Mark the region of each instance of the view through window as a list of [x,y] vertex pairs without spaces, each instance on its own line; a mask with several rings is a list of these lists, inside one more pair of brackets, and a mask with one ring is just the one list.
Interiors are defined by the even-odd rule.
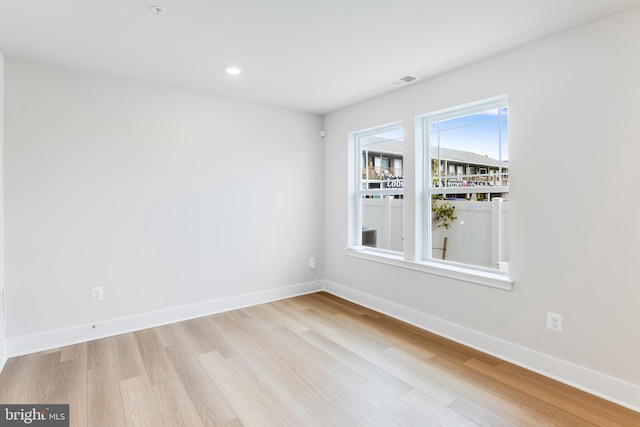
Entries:
[[[350,210],[350,244],[365,256],[378,254],[390,260],[413,263],[413,267],[429,269],[447,266],[448,270],[486,277],[482,272],[508,278],[509,262],[508,232],[509,218],[509,195],[508,104],[506,95],[427,114],[416,117],[416,149],[405,154],[403,126],[401,122],[361,131],[351,134],[354,193]],[[404,224],[405,197],[416,210],[414,220]],[[405,180],[416,179],[406,175],[407,165],[413,176],[423,176],[423,182],[408,181],[416,192],[405,194]],[[416,246],[405,247],[407,241]],[[412,237],[405,241],[406,232]]]
[[355,134],[359,160],[358,185],[357,197],[358,201],[359,238],[361,245],[394,252],[403,252],[403,235],[404,147],[402,123]]
[[427,236],[424,251],[428,260],[437,260],[508,272],[508,194],[509,174],[508,151],[508,109],[506,96],[493,100],[430,114],[424,117],[425,153],[429,154],[425,161],[425,174],[427,178],[424,188],[430,207],[426,213],[430,227],[425,227]]

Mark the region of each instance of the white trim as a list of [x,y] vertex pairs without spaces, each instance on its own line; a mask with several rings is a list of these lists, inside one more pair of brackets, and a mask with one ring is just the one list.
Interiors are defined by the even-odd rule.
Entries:
[[346,256],[349,256],[403,268],[463,281],[509,291],[513,290],[513,281],[509,279],[508,275],[501,271],[494,272],[477,269],[473,269],[442,262],[428,261],[410,261],[404,259],[396,253],[392,253],[363,246],[353,246],[345,249]]
[[508,94],[502,94],[496,96],[455,106],[449,107],[425,114],[419,115],[416,117],[427,122],[438,120],[442,121],[463,116],[479,113],[490,109],[508,107]]
[[469,186],[467,187],[431,187],[427,190],[432,194],[479,194],[502,193],[509,193],[509,186]]
[[[509,186],[465,187],[432,187],[432,161],[437,159],[438,169],[437,179],[441,180],[440,164],[442,160],[440,154],[441,144],[440,137],[441,133],[440,122],[485,112],[494,109],[500,110],[497,117],[498,125],[498,149],[500,153],[499,160],[500,179],[502,183],[502,120],[500,112],[502,108],[508,107],[508,94],[503,94],[491,98],[451,107],[425,114],[416,117],[416,124],[418,128],[415,138],[422,137],[422,144],[425,155],[422,160],[423,175],[422,188],[422,195],[425,204],[422,219],[427,236],[422,241],[422,252],[427,263],[433,262],[432,249],[433,229],[425,224],[431,224],[432,216],[431,202],[433,194],[475,194],[508,193]],[[438,122],[437,141],[431,141],[430,124]],[[431,152],[434,148],[438,151],[433,157]],[[471,280],[466,280],[472,283],[485,284]]]
[[0,320],[0,373],[5,365],[8,358],[7,353],[7,343],[5,338],[6,332],[6,292],[3,286],[0,290],[0,310],[2,313]]
[[549,355],[450,322],[404,306],[399,305],[328,280],[323,280],[323,290],[332,294],[387,315],[472,348],[494,356],[509,362],[635,411],[640,413],[640,385],[630,383]]
[[319,280],[304,283],[208,301],[190,305],[176,307],[163,310],[113,319],[92,324],[81,325],[68,328],[48,331],[36,334],[11,338],[7,339],[7,354],[12,357],[89,341],[144,329],[232,310],[319,291],[321,287]]
[[348,192],[349,196],[349,204],[348,208],[350,220],[349,225],[349,243],[359,245],[363,242],[361,233],[362,227],[362,196],[368,194],[386,194],[390,195],[403,194],[403,189],[383,190],[363,190],[361,172],[363,168],[369,165],[362,165],[362,152],[361,139],[381,133],[393,131],[402,131],[404,139],[404,128],[403,121],[395,121],[390,123],[354,132],[348,133],[349,157],[349,175],[350,175]]
[[0,330],[0,372],[2,371],[5,365],[8,358],[7,353],[7,344],[5,338],[5,330],[3,329],[4,330]]

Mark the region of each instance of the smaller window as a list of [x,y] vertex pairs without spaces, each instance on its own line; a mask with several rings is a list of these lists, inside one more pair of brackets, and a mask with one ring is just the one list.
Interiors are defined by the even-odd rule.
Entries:
[[403,253],[403,238],[404,178],[402,174],[402,167],[404,155],[403,129],[402,124],[398,123],[371,130],[358,132],[354,134],[356,154],[355,159],[359,159],[359,163],[356,167],[355,218],[355,235],[351,240],[358,246],[364,246],[397,253]]

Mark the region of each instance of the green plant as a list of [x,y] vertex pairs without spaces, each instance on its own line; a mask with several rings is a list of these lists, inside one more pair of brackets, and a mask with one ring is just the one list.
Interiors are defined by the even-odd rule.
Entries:
[[432,213],[431,217],[432,225],[432,230],[442,227],[448,230],[457,218],[455,214],[455,207],[449,202],[445,200],[443,195],[432,195],[432,202],[431,207]]

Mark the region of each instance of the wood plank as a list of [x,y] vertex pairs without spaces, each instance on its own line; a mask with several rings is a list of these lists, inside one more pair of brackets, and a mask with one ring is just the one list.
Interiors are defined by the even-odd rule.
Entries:
[[258,425],[280,425],[281,422],[258,397],[237,373],[229,366],[219,352],[213,352],[198,356],[198,358],[205,370],[221,392],[242,423],[249,426]]
[[144,366],[145,371],[152,385],[167,382],[177,377],[176,372],[166,354],[161,340],[153,329],[147,329],[133,333],[138,347],[139,354]]
[[62,375],[64,384],[60,387],[64,389],[64,393],[60,394],[58,403],[69,403],[70,406],[69,411],[70,425],[75,426],[86,426],[88,413],[88,396],[87,345],[85,343],[74,346],[75,348],[71,354],[66,357],[74,357],[61,363],[66,371]]
[[330,337],[331,340],[355,353],[404,382],[432,397],[444,405],[446,405],[456,400],[460,395],[454,391],[446,387],[427,376],[418,375],[412,370],[398,363],[373,347],[366,346],[366,343],[360,342],[352,337],[346,337],[341,334]]
[[293,397],[289,395],[286,385],[282,385],[270,376],[264,369],[248,358],[232,358],[225,360],[231,367],[245,382],[251,389],[274,414],[281,420],[283,425],[288,426],[298,425],[303,426],[319,426],[318,421],[301,405],[296,402]]
[[199,321],[198,326],[213,344],[214,351],[216,351],[224,357],[232,357],[237,356],[237,349],[232,340],[217,326],[213,320],[212,316],[196,319]]
[[60,350],[60,361],[62,362],[76,359],[86,357],[87,347],[87,343],[79,343],[81,344],[72,345],[64,347]]
[[244,426],[244,425],[238,418],[231,420],[221,424],[216,425],[216,427],[250,427],[248,426]]
[[[354,390],[368,380],[355,370],[351,369],[349,366],[321,351],[288,329],[283,327],[272,330],[274,336],[279,338],[282,342],[281,353],[284,359],[287,360],[293,357],[299,357],[306,361],[317,369],[320,369],[333,377],[335,381]],[[291,354],[293,348],[295,351],[295,355]]]
[[[252,313],[258,312],[257,313],[264,318],[270,319],[273,325],[268,329],[272,329],[276,327],[283,326],[295,332],[304,332],[310,329],[309,327],[298,322],[292,317],[287,315],[281,310],[270,304],[253,307],[257,310],[252,311]],[[245,313],[246,309],[244,309]]]
[[32,362],[37,355],[30,354],[22,356],[8,359],[0,375],[0,402],[7,404],[16,404],[20,403],[20,396],[26,383],[25,380],[31,369]]
[[217,351],[227,357],[231,357],[236,355],[234,345],[220,329],[216,325],[215,320],[218,317],[203,317],[179,323],[177,328],[185,341],[196,355]]
[[300,334],[303,338],[313,344],[318,350],[326,353],[345,364],[368,380],[370,382],[382,388],[387,392],[397,397],[402,395],[413,389],[412,386],[401,380],[351,351],[323,336],[314,331],[310,331]]
[[[610,419],[619,423],[619,425],[640,425],[640,414],[627,408],[625,408],[588,393],[539,374],[508,362],[503,361],[496,366],[497,368],[505,371],[516,378],[520,378],[532,382],[536,386],[548,391],[552,394],[560,394],[566,397],[576,400],[582,408],[587,407],[591,410],[597,410],[598,412],[607,414]],[[580,413],[585,412],[581,408]]]
[[190,348],[193,353],[197,355],[213,351],[215,351],[215,345],[203,331],[199,326],[200,319],[195,319],[181,322],[176,325],[176,328],[180,335]]
[[106,338],[87,343],[88,375],[88,425],[94,427],[111,427],[125,424],[124,414],[121,396],[120,387],[111,338]]
[[417,426],[429,427],[430,426],[440,426],[440,425],[413,408],[396,396],[392,395],[382,388],[370,382],[368,382],[358,387],[357,392],[361,395],[373,405],[388,415],[396,422],[400,425]]
[[238,310],[233,310],[222,313],[215,314],[210,317],[214,318],[217,316],[222,316],[222,315],[226,316],[232,320],[237,321],[241,321],[247,318],[248,316],[240,309]]
[[61,372],[59,358],[60,360],[60,351],[51,353],[41,353],[34,356],[30,370],[24,378],[25,386],[20,394],[19,402],[26,402],[36,404],[54,403],[50,401],[56,393],[59,381],[59,376]]
[[293,398],[322,425],[333,425],[337,426],[346,425],[363,425],[349,413],[345,413],[341,406],[336,400],[336,396],[332,396],[323,389],[321,384],[303,374],[304,367],[304,363],[294,358],[286,363],[280,362],[271,362],[263,367],[268,374],[289,391],[289,395]]
[[432,333],[402,321],[386,316],[382,316],[378,318],[372,318],[365,315],[358,319],[360,322],[373,324],[379,333],[400,340],[419,348],[432,354],[437,354],[441,357],[445,357],[457,363],[463,363],[471,358],[475,358],[495,365],[501,362],[499,359],[462,345],[443,337],[438,336]]
[[265,309],[266,305],[260,305],[244,308],[241,311],[246,314],[248,318],[251,318],[261,324],[261,326],[267,329],[272,329],[278,327],[283,326],[281,319],[273,315],[273,313]]
[[294,309],[302,311],[307,309],[311,307],[300,298],[302,297],[292,297],[294,298],[290,298],[282,300],[277,301],[274,303],[283,303],[289,306]]
[[[296,300],[299,303],[306,304],[308,309],[313,309],[327,317],[330,317],[338,313],[344,312],[345,311],[337,308],[325,301],[321,298],[320,294],[309,294],[307,295],[302,295],[297,297]],[[360,314],[358,313],[354,313],[355,315]]]
[[267,338],[266,329],[262,328],[258,322],[249,317],[241,321],[234,321],[225,316],[221,316],[212,319],[214,323],[218,326],[223,333],[229,337],[233,337],[236,348],[236,352],[250,353],[259,359],[262,363],[267,364],[282,357],[273,349],[274,343]]
[[[266,329],[261,328],[252,318],[241,322],[232,321],[228,317],[222,316],[214,319],[224,331],[233,335],[238,346],[242,348],[245,357],[261,367],[267,375],[286,388],[289,396],[293,399],[323,425],[359,425],[355,418],[343,412],[335,397],[326,392],[319,384],[308,378],[310,372],[312,377],[320,375],[315,368],[308,365],[306,361],[296,356],[295,349],[290,349],[295,353],[289,353],[282,349],[283,344],[278,344],[274,337],[268,338]],[[318,378],[323,378],[322,374]]]
[[130,378],[120,381],[120,387],[125,417],[126,425],[130,427],[160,427],[165,425],[160,413],[160,409],[156,402],[151,385],[146,375],[137,377]]
[[545,403],[547,408],[554,408],[561,413],[568,411],[585,420],[583,421],[602,427],[612,427],[619,426],[621,420],[613,418],[608,414],[596,409],[583,413],[581,411],[583,404],[569,397],[536,386],[530,381],[515,377],[502,370],[475,359],[471,359],[463,365],[472,369],[507,386],[517,389],[532,398]]
[[193,404],[179,379],[176,378],[167,382],[154,385],[152,385],[153,392],[165,424],[171,427],[200,427],[204,425],[197,412]]
[[[433,357],[437,353],[425,349],[424,338],[410,334],[405,334],[400,332],[392,333],[387,333],[385,326],[389,323],[386,317],[377,319],[371,318],[365,315],[355,318],[349,318],[344,321],[352,326],[351,330],[361,335],[365,332],[377,337],[382,346],[387,347],[395,347],[405,351],[423,360],[427,360]],[[335,315],[334,318],[345,319],[345,314]]]
[[295,308],[286,301],[279,301],[272,303],[272,305],[294,321],[307,328],[315,331],[325,336],[335,335],[338,332],[330,326],[326,318],[311,310],[300,311]]
[[123,380],[146,375],[146,371],[138,349],[134,334],[124,334],[112,337],[112,344],[119,380]]
[[[354,303],[350,301],[341,298],[327,292],[322,291],[312,295],[315,297],[321,298],[326,301],[330,301],[338,306],[347,308],[355,312],[360,315],[364,315],[369,316],[376,318],[381,317],[379,318],[386,317],[385,315],[374,310]],[[346,312],[343,310],[338,310],[341,312]]]
[[402,397],[402,400],[418,411],[442,426],[471,427],[478,427],[475,423],[454,411],[418,390],[413,390]]
[[565,414],[573,420],[565,420],[561,423],[547,412],[544,406],[517,390],[503,385],[447,358],[436,357],[428,362],[435,367],[462,381],[456,381],[455,385],[466,388],[463,393],[466,397],[490,410],[503,418],[515,423],[520,426],[543,426],[556,427],[560,425],[589,425],[589,423],[580,423],[580,419],[571,414]]
[[165,349],[170,360],[173,365],[184,388],[199,416],[202,422],[205,426],[216,425],[231,421],[237,418],[237,416],[217,387],[209,377],[207,373],[199,362],[196,356],[184,345],[175,345]]
[[[338,407],[341,412],[350,414],[355,420],[364,425],[395,425],[394,421],[356,393],[354,388],[363,383],[359,375],[354,385],[351,381],[345,381],[340,375],[351,375],[339,366],[335,366],[320,358],[309,360],[310,356],[307,352],[300,359],[306,362],[297,366],[297,371],[311,382],[315,387],[316,393],[323,396],[334,405]],[[275,329],[273,334],[283,342],[279,349],[283,356],[280,362],[286,365],[291,360],[296,358],[300,347],[294,343],[301,340],[291,332],[283,328]]]
[[76,359],[60,362],[60,351],[48,353],[40,353],[34,356],[29,370],[23,379],[25,385],[22,389],[17,403],[44,404],[70,404],[70,426],[81,426],[86,425],[87,402],[86,389],[86,358],[80,357]]
[[346,300],[336,298],[327,293],[321,292],[319,294],[307,295],[307,300],[311,302],[314,308],[325,312],[330,315],[341,314],[353,317],[357,317],[372,313],[370,309],[351,303]]
[[476,403],[464,397],[461,397],[447,407],[470,420],[477,425],[483,427],[518,427],[518,425],[507,420],[497,415],[483,406]]
[[155,331],[158,337],[161,341],[164,347],[167,347],[180,344],[184,344],[185,342],[182,336],[178,330],[178,325],[181,323],[165,325],[154,328]]

